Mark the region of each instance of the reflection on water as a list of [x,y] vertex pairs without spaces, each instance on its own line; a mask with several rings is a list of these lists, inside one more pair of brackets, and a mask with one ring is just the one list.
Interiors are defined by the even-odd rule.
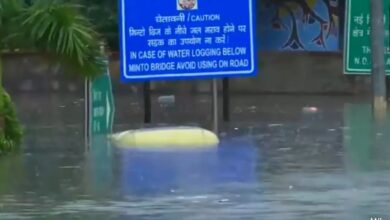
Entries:
[[[84,150],[82,139],[82,125],[79,119],[70,117],[66,119],[67,123],[59,122],[54,126],[38,124],[39,120],[25,118],[27,129],[26,143],[23,152],[0,159],[0,219],[92,219],[96,220],[115,219],[192,219],[196,220],[215,219],[366,219],[373,217],[389,219],[390,197],[390,148],[390,119],[379,125],[372,124],[370,106],[363,103],[328,102],[316,97],[320,112],[308,114],[300,110],[309,103],[298,104],[293,97],[274,100],[283,111],[274,112],[275,106],[267,105],[256,100],[236,99],[234,108],[246,109],[245,103],[249,103],[250,112],[236,113],[234,117],[235,121],[226,126],[220,147],[213,149],[178,151],[148,151],[115,148],[102,136],[94,137],[90,150]],[[45,123],[51,122],[45,118]]]
[[221,143],[218,148],[202,149],[203,150],[161,151],[121,150],[122,171],[121,175],[124,193],[132,195],[155,195],[184,192],[187,193],[207,193],[216,189],[215,187],[233,183],[252,183],[257,181],[256,174],[256,165],[258,154],[257,150],[251,142],[243,141],[233,143],[225,141]]
[[364,103],[360,103],[358,104],[349,104],[345,105],[344,119],[345,123],[344,134],[344,145],[346,152],[346,156],[345,158],[347,167],[354,171],[371,171],[390,168],[390,160],[389,162],[390,154],[390,117],[387,117],[385,120],[375,123],[373,117],[372,109],[371,105]]

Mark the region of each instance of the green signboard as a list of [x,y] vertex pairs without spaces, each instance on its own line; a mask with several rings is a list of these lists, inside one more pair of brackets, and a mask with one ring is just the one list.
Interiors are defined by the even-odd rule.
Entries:
[[[370,0],[347,0],[346,25],[344,55],[344,74],[370,74],[372,69],[371,66],[371,44],[370,31],[371,27],[370,20],[371,16],[370,9]],[[390,60],[389,37],[389,30],[388,26],[389,18],[389,11],[390,0],[384,0],[384,10],[385,36],[385,54],[386,72],[390,74]]]
[[107,72],[92,81],[90,87],[90,106],[89,110],[90,124],[90,134],[92,135],[107,134],[112,132],[113,121],[114,115],[114,104],[112,87],[110,75],[107,68]]
[[87,95],[89,100],[88,105],[88,113],[89,117],[88,122],[88,131],[89,135],[88,140],[88,144],[90,148],[88,160],[89,168],[88,173],[90,177],[89,188],[95,193],[104,194],[109,190],[113,179],[112,172],[112,162],[111,145],[106,134],[111,134],[113,129],[114,111],[115,111],[111,79],[109,71],[107,66],[106,73],[89,82]]

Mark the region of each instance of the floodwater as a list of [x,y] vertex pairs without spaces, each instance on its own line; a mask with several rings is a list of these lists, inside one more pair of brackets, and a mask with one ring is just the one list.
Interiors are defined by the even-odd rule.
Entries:
[[[220,124],[221,145],[214,149],[182,151],[144,152],[140,150],[118,149],[106,142],[104,137],[97,137],[89,149],[85,149],[83,137],[83,98],[72,94],[53,95],[20,94],[14,96],[26,129],[26,136],[21,152],[0,159],[0,220],[15,219],[92,219],[96,220],[117,219],[159,219],[163,220],[182,219],[198,220],[257,219],[362,219],[390,219],[390,128],[388,120],[379,125],[372,124],[368,100],[355,100],[348,97],[270,96],[232,96],[232,122]],[[210,101],[208,96],[190,97],[179,105],[161,106],[154,96],[153,127],[175,124],[211,126]],[[118,131],[142,126],[142,106],[139,98],[122,95],[116,98],[116,114],[114,130]],[[316,111],[309,111],[304,107],[316,106]]]

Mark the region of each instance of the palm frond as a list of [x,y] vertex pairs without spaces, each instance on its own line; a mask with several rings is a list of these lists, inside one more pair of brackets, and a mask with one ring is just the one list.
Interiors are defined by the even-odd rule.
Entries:
[[24,12],[23,20],[21,24],[23,29],[28,31],[30,37],[33,41],[36,49],[52,55],[64,62],[74,70],[88,77],[99,75],[103,72],[104,65],[99,47],[99,35],[94,31],[93,26],[88,20],[79,13],[79,6],[74,4],[64,3],[59,4],[58,1],[46,1],[38,1]]
[[[57,60],[62,62],[69,72],[80,74],[87,77],[93,77],[101,74],[104,70],[104,64],[99,44],[100,35],[94,30],[94,26],[80,13],[80,6],[75,4],[66,3],[58,0],[38,0],[32,1],[32,4],[27,6],[14,4],[17,0],[0,0],[0,11],[11,8],[14,14],[3,15],[3,20],[7,25],[0,27],[0,49],[2,46],[11,49],[20,48],[26,50],[35,50],[48,55],[52,59]],[[1,33],[6,33],[2,36]]]
[[17,27],[17,18],[20,14],[23,9],[25,3],[21,0],[1,0],[0,3],[0,51],[5,49],[6,48],[10,49],[9,48],[13,47],[12,44],[12,40],[16,38],[18,34],[16,33],[19,32],[19,31]]
[[15,12],[17,12],[23,7],[24,3],[24,1],[22,0],[3,0],[1,1],[0,2],[0,12],[1,17],[7,17],[11,14],[15,14]]

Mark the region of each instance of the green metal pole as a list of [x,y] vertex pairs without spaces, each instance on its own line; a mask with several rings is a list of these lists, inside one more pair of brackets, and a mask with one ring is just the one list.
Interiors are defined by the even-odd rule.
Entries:
[[373,110],[375,119],[381,121],[385,119],[387,110],[386,95],[385,63],[385,59],[384,54],[385,54],[384,47],[385,49],[384,40],[385,33],[384,26],[384,12],[383,1],[371,0],[371,36],[372,58],[372,83],[373,97]]

